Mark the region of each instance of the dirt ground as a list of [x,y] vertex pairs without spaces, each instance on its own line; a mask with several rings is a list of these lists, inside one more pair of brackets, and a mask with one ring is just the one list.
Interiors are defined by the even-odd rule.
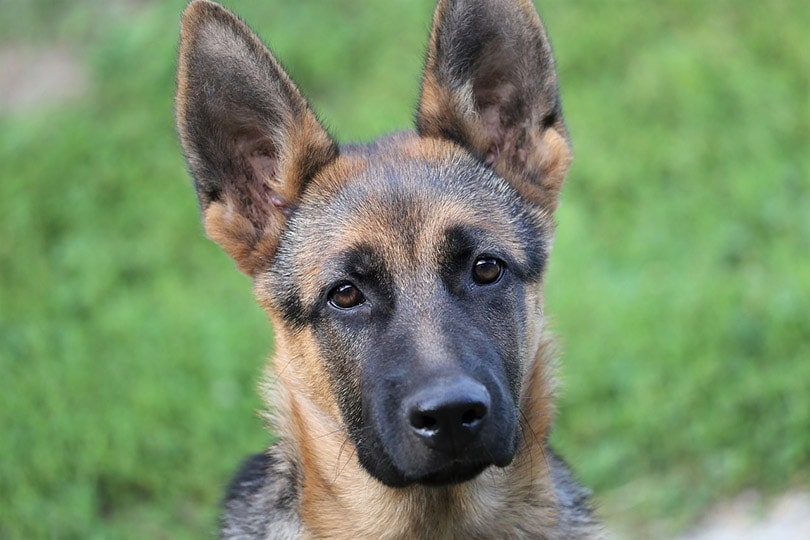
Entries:
[[764,504],[761,495],[755,491],[748,491],[715,507],[688,533],[678,538],[678,540],[810,540],[810,492],[793,491],[785,493]]

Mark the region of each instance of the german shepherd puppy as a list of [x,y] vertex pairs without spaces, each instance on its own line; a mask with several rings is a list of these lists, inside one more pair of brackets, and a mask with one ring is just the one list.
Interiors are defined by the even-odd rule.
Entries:
[[368,144],[339,146],[321,124],[279,62],[243,22],[215,3],[199,0],[188,5],[182,20],[176,107],[180,139],[200,203],[205,230],[253,281],[255,294],[275,328],[276,351],[263,388],[277,442],[265,452],[249,459],[234,478],[224,503],[223,538],[584,538],[600,534],[582,488],[547,443],[553,420],[553,358],[544,332],[543,279],[553,241],[553,214],[571,158],[549,39],[530,0],[438,0],[428,47],[414,132],[396,133]]

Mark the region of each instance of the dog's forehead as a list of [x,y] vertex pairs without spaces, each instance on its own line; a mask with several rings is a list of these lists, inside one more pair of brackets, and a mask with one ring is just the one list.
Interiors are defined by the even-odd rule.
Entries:
[[322,257],[359,245],[370,245],[383,249],[410,248],[417,253],[429,253],[433,243],[442,241],[448,228],[470,227],[506,242],[515,235],[523,215],[531,211],[512,188],[464,150],[448,142],[399,134],[368,145],[349,148],[333,169],[326,171],[324,176],[304,198],[292,225],[298,232],[296,240],[317,249]]

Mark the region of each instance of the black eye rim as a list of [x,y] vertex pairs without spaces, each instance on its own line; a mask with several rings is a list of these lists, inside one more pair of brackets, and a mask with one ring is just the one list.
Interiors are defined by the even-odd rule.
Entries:
[[[507,266],[503,259],[487,254],[477,256],[472,265],[471,272],[471,276],[474,283],[479,286],[488,286],[497,284],[501,281],[506,271]],[[476,271],[481,264],[494,264],[497,268],[497,275],[493,278],[478,279],[476,275]]]
[[[347,311],[362,305],[366,302],[366,297],[358,287],[353,283],[349,281],[342,281],[330,288],[327,294],[327,301],[330,306],[338,310]],[[336,295],[347,290],[348,289],[352,289],[355,293],[355,298],[344,305],[336,301]]]

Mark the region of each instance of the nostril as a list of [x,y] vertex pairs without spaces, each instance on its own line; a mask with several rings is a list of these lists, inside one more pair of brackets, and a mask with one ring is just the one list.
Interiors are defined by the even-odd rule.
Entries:
[[461,419],[461,423],[463,427],[469,428],[485,417],[488,411],[486,406],[482,403],[477,403],[462,413]]
[[410,416],[410,423],[415,429],[429,431],[435,431],[437,428],[437,421],[435,417],[428,414],[425,414],[419,411],[413,411]]
[[409,422],[413,429],[423,436],[444,436],[455,437],[464,432],[472,434],[480,427],[488,412],[487,404],[480,402],[473,403],[448,403],[436,408],[429,408],[415,407],[408,415]]

